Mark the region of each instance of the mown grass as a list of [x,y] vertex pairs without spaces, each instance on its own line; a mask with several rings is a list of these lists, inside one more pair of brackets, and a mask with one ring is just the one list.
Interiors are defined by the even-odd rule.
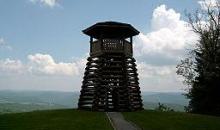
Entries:
[[127,120],[131,121],[136,124],[141,128],[145,130],[220,130],[220,117],[207,116],[203,115],[199,115],[186,113],[176,112],[160,112],[156,111],[144,110],[145,111],[133,112],[124,112],[123,114],[126,119]]
[[39,111],[11,114],[6,114],[0,115],[0,130],[113,130],[113,129],[106,116],[105,113],[101,112],[94,112],[82,111],[70,109],[65,109],[63,110],[57,110]]

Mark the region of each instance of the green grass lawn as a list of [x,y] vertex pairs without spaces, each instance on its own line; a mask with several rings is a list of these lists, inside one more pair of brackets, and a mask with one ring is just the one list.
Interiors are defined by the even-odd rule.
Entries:
[[161,112],[146,110],[142,111],[136,112],[124,112],[123,114],[126,119],[127,120],[131,121],[136,124],[141,128],[145,130],[220,130],[220,117],[207,116],[203,115],[190,114],[186,113],[174,112]]
[[101,112],[94,112],[82,111],[70,109],[65,109],[63,110],[57,110],[39,111],[11,114],[6,114],[0,115],[0,130],[113,130],[113,129],[106,116],[105,113]]
[[[0,130],[114,130],[111,126],[105,113],[101,112],[96,112],[82,111],[71,109],[65,109],[61,110],[51,110],[28,112],[24,113],[4,114],[0,115]],[[136,112],[122,112],[126,119],[133,122],[145,130],[220,130],[220,117],[207,116],[203,115],[190,114],[177,112],[162,112],[147,110]]]

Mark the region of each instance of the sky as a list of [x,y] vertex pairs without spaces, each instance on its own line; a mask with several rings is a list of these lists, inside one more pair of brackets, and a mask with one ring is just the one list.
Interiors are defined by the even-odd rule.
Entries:
[[109,21],[117,21],[132,24],[136,29],[140,31],[140,34],[134,38],[134,56],[137,60],[137,64],[140,81],[140,86],[142,91],[168,92],[176,92],[183,91],[187,88],[182,82],[182,78],[176,75],[176,66],[187,54],[186,50],[194,45],[198,41],[198,36],[192,32],[187,22],[185,12],[192,12],[203,7],[204,3],[212,3],[216,0],[183,0],[179,1],[175,0],[92,0],[7,0],[0,0],[0,90],[43,90],[66,91],[80,91],[86,60],[89,55],[89,37],[83,34],[82,30],[98,22]]

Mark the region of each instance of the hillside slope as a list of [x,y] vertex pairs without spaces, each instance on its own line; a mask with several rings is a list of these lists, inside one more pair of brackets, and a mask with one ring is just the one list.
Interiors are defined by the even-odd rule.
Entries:
[[61,110],[57,110],[39,111],[30,112],[13,114],[6,114],[0,115],[0,130],[112,130],[111,124],[109,123],[108,119],[105,114],[106,113],[100,112],[94,112],[82,111],[70,109],[65,109]]
[[124,112],[123,114],[126,119],[127,120],[131,121],[136,124],[141,128],[144,130],[220,130],[220,117],[216,117],[203,115],[191,114],[187,113],[175,112],[160,112],[156,111],[144,110],[145,111],[133,112]]
[[[96,112],[82,111],[71,109],[63,109],[61,110],[56,110],[38,111],[22,113],[10,114],[4,114],[0,115],[0,130],[111,130],[113,129],[107,117],[104,112]],[[176,112],[162,112],[146,110],[136,112],[123,112],[125,119],[130,121],[134,123],[144,130],[220,130],[220,117],[217,117],[201,115],[192,114]]]

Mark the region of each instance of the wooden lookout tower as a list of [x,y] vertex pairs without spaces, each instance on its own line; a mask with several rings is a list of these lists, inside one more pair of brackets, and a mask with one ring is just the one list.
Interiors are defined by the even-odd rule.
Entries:
[[132,46],[133,42],[132,37],[139,34],[137,30],[129,24],[122,23],[116,22],[100,22],[84,30],[83,29],[83,33],[90,36],[90,56],[86,65],[81,91],[78,104],[78,109],[82,109],[94,111],[134,111],[142,109],[143,106],[141,97],[137,71],[135,60],[133,57],[133,48]]

